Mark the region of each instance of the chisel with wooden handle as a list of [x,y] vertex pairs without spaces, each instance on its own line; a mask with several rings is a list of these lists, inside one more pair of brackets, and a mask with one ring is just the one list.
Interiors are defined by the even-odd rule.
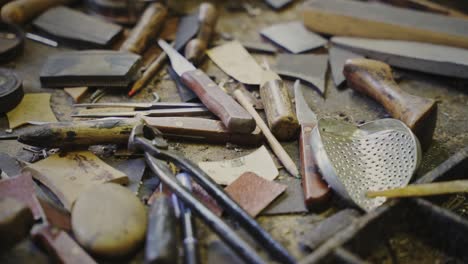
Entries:
[[15,24],[24,24],[28,22],[34,18],[48,9],[55,6],[62,5],[67,5],[72,3],[77,0],[15,0],[3,6],[1,10],[1,16],[3,21]]
[[185,57],[190,61],[196,64],[200,62],[204,55],[210,41],[214,33],[218,17],[218,13],[214,5],[210,3],[205,2],[200,5],[198,16],[198,20],[200,25],[198,33],[196,37],[188,42],[185,48]]
[[423,149],[428,147],[431,142],[436,123],[437,115],[437,105],[435,100],[412,95],[402,90],[393,78],[391,69],[389,65],[380,61],[360,58],[346,60],[343,72],[347,80],[348,85],[355,90],[365,94],[371,97],[380,103],[393,117],[402,121],[413,131],[420,141]]
[[[53,148],[83,147],[92,145],[105,144],[127,144],[130,133],[133,127],[141,121],[137,118],[115,118],[111,119],[106,119],[85,121],[63,122],[51,123],[40,125],[29,131],[22,134],[17,139],[22,143],[34,146]],[[247,134],[231,133],[220,121],[208,119],[189,117],[142,117],[143,121],[150,126],[160,130],[165,138],[186,140],[207,143],[217,143],[224,144],[228,142],[235,144],[256,146],[260,145],[263,139],[263,134],[258,130]]]
[[245,133],[251,133],[255,128],[255,122],[251,115],[243,108],[231,97],[218,87],[218,85],[208,77],[206,73],[198,69],[166,42],[160,39],[158,43],[163,50],[167,53],[169,57],[174,70],[180,76],[182,80],[199,98],[206,107],[213,113],[218,116],[226,127],[232,132]]
[[128,37],[121,46],[120,50],[132,52],[138,54],[142,54],[146,49],[151,40],[154,40],[158,32],[162,27],[168,12],[166,7],[159,3],[153,3],[147,7],[135,27],[133,28]]

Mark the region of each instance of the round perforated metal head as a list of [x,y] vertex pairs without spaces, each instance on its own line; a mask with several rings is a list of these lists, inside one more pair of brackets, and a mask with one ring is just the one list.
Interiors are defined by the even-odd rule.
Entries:
[[356,204],[367,211],[379,206],[385,202],[385,198],[366,198],[366,192],[373,190],[384,190],[407,185],[419,165],[421,152],[418,140],[407,126],[399,120],[393,119],[383,119],[356,126],[333,119],[321,119],[312,133],[311,140],[312,149],[323,176],[330,186],[340,195]]

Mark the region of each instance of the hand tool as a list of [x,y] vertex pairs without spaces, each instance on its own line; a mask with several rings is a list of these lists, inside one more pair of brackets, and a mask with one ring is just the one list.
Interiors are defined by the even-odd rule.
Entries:
[[5,113],[10,111],[16,107],[22,100],[24,95],[22,81],[14,71],[4,68],[0,68],[0,113]]
[[144,11],[149,1],[141,0],[130,1],[126,0],[86,0],[85,2],[88,12],[100,17],[118,24],[131,25],[136,23],[138,19]]
[[[152,143],[157,139],[163,139],[158,131],[140,124],[134,127],[131,135],[129,139],[129,150],[143,150],[145,153],[145,158],[150,169],[159,176],[160,180],[166,185],[188,206],[203,219],[208,222],[210,227],[246,261],[250,263],[263,263],[262,260],[251,247],[238,237],[236,233],[231,229],[219,218],[197,200],[180,184],[172,173],[165,170],[158,165],[155,158],[171,162],[184,171],[190,174],[192,178],[196,181],[215,199],[224,207],[225,211],[238,221],[258,244],[264,248],[276,259],[283,263],[295,263],[295,261],[284,248],[262,229],[258,223],[254,220],[243,210],[213,181],[196,165],[187,159],[174,153],[159,148]],[[147,138],[143,136],[146,134]]]
[[204,107],[193,107],[191,108],[177,108],[161,109],[142,111],[117,112],[88,113],[76,114],[71,115],[72,117],[89,118],[114,117],[134,117],[138,115],[152,117],[177,116],[202,116],[211,115],[210,111]]
[[49,88],[77,87],[86,86],[91,87],[126,88],[134,80],[139,68],[141,61],[141,57],[136,54],[126,52],[107,50],[86,50],[84,51],[69,51],[49,56],[46,61],[41,70],[40,76],[41,86]]
[[62,5],[67,5],[77,1],[75,0],[16,0],[7,4],[2,7],[1,12],[2,20],[10,23],[17,24],[24,24],[28,22],[35,17],[48,9],[55,6]]
[[[77,148],[90,145],[109,144],[126,144],[128,137],[133,126],[138,123],[138,119],[130,118],[108,118],[108,119],[66,122],[57,122],[40,125],[33,129],[18,136],[18,141],[25,144],[36,146],[51,148],[57,147],[62,148]],[[157,128],[163,132],[165,137],[177,139],[182,139],[206,143],[219,143],[223,144],[230,142],[235,144],[257,146],[263,141],[263,135],[258,129],[249,134],[241,134],[229,132],[220,121],[201,118],[189,117],[143,117],[144,121],[150,126]]]
[[54,47],[58,47],[58,43],[57,42],[44,37],[40,36],[36,34],[30,33],[29,32],[25,34],[26,38],[48,46]]
[[255,128],[255,122],[249,114],[232,98],[224,92],[203,72],[197,69],[181,55],[162,39],[157,42],[168,55],[171,61],[172,66],[179,76],[181,76],[183,82],[193,91],[197,94],[200,99],[210,111],[217,115],[228,129],[233,132],[248,133],[252,132]]
[[[178,206],[180,207],[183,228],[184,236],[184,241],[183,239],[184,247],[184,259],[186,264],[196,264],[200,262],[199,254],[197,245],[198,243],[196,236],[196,231],[194,219],[190,208],[186,206],[183,202],[179,202]],[[192,193],[192,184],[190,174],[183,172],[176,174],[176,177],[181,184],[186,187],[189,192]]]
[[120,49],[121,50],[132,52],[138,54],[142,54],[146,49],[150,42],[155,38],[162,27],[167,16],[168,12],[166,7],[159,3],[151,3],[146,9],[141,16],[138,22],[132,30],[127,38],[122,45]]
[[110,23],[76,10],[63,6],[58,6],[48,10],[33,20],[32,25],[42,34],[47,38],[51,38],[57,41],[61,44],[80,49],[98,49],[109,48],[117,39],[124,30],[121,26]]
[[[170,196],[163,191],[163,184],[161,182],[158,187],[157,194],[152,196],[153,199],[149,208],[148,217],[148,228],[146,237],[145,252],[145,263],[150,263],[154,264],[159,263],[177,263],[178,256],[177,229],[176,231],[177,223],[173,205]],[[168,166],[159,161],[157,161],[164,166]]]
[[0,252],[5,251],[11,248],[18,242],[22,240],[28,236],[30,230],[34,223],[34,218],[31,210],[28,205],[24,203],[13,198],[5,197],[0,199],[0,235],[2,239],[0,241],[0,245],[1,247]]
[[350,59],[345,64],[343,72],[347,80],[348,85],[354,89],[371,97],[380,103],[393,117],[402,121],[415,133],[422,145],[425,150],[430,144],[435,127],[437,118],[437,105],[435,100],[411,95],[400,89],[392,77],[391,68],[386,64],[379,61],[364,59]]
[[2,63],[10,61],[23,51],[24,47],[24,41],[25,35],[22,29],[16,25],[12,24],[5,23],[0,21],[0,62]]
[[413,197],[428,196],[448,194],[455,193],[468,193],[468,180],[454,180],[456,181],[439,182],[435,183],[421,184],[414,184],[406,186],[401,188],[397,188],[385,190],[373,191],[367,191],[366,196],[370,198],[381,197],[392,198]]
[[[367,39],[363,38],[341,37],[333,37],[331,40],[333,45],[361,55],[373,59],[382,61],[396,67],[424,72],[438,75],[461,78],[468,78],[468,57],[466,49],[434,44],[410,41],[390,40]],[[443,58],[439,54],[444,54]]]
[[268,27],[261,30],[260,34],[276,44],[284,48],[290,52],[295,54],[300,53],[321,47],[327,43],[327,40],[323,38],[319,35],[307,30],[301,22],[297,21],[293,21],[284,23],[272,25]]
[[75,107],[98,108],[114,107],[117,108],[134,108],[134,110],[142,110],[161,109],[194,108],[202,108],[204,104],[196,103],[190,103],[168,102],[157,102],[153,101],[148,103],[114,103],[116,102],[110,103],[99,103],[89,104],[76,104],[72,105]]
[[381,197],[372,199],[365,197],[365,193],[370,190],[378,190],[404,186],[408,184],[415,171],[419,166],[421,158],[421,150],[417,138],[404,123],[396,119],[381,119],[358,126],[334,119],[321,119],[313,130],[309,140],[317,166],[326,181],[340,196],[354,203],[366,211],[370,211],[383,204],[386,199]]
[[[339,0],[308,0],[301,8],[303,21],[304,25],[313,31],[329,35],[344,36],[364,37],[376,39],[396,39],[455,46],[463,48],[468,48],[468,20],[450,17],[443,15],[434,14],[402,8],[395,7],[377,2],[370,2]],[[335,23],[323,23],[323,21],[331,21],[332,19]]]
[[285,84],[277,74],[271,70],[265,60],[265,70],[263,70],[259,91],[264,107],[269,127],[273,134],[280,140],[290,140],[296,137],[299,129],[299,124],[295,113],[294,112],[288,90]]
[[331,194],[331,191],[326,182],[322,178],[322,176],[319,171],[316,164],[316,159],[313,155],[310,143],[310,139],[312,131],[317,126],[317,118],[314,112],[309,107],[304,97],[299,80],[297,80],[294,84],[296,111],[299,122],[301,126],[301,131],[299,140],[301,164],[302,184],[305,204],[309,207],[321,204],[326,201],[327,201]]
[[269,129],[267,125],[253,107],[245,95],[239,90],[234,90],[234,96],[239,102],[252,116],[254,118],[257,125],[261,130],[265,136],[270,146],[275,154],[282,163],[287,171],[294,177],[300,177],[299,172],[294,162],[278,141]]
[[218,13],[216,9],[212,3],[204,2],[200,4],[198,15],[199,30],[196,38],[193,39],[188,42],[185,48],[185,57],[194,64],[198,64],[204,56],[206,50],[214,33],[218,17]]

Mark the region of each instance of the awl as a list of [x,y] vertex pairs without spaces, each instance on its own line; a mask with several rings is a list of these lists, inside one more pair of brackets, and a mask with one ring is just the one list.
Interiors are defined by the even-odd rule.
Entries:
[[218,87],[216,83],[211,80],[205,73],[199,70],[166,42],[160,39],[158,43],[163,50],[168,54],[173,68],[177,74],[181,77],[182,81],[196,94],[207,108],[217,116],[218,116],[226,127],[232,132],[249,133],[255,129],[255,122],[248,112],[243,108],[231,97]]
[[321,177],[315,164],[315,157],[313,157],[311,147],[309,142],[312,130],[317,125],[317,118],[314,112],[309,107],[304,98],[299,80],[297,80],[294,85],[296,108],[297,117],[301,126],[300,141],[299,140],[301,164],[302,182],[305,203],[308,207],[316,205],[327,200],[331,192],[328,186]]

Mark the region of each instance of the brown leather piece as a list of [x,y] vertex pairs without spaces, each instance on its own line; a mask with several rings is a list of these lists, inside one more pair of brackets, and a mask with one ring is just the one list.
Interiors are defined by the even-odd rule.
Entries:
[[35,221],[44,217],[44,213],[38,200],[35,194],[34,183],[32,177],[30,173],[23,173],[15,177],[7,178],[9,179],[0,180],[0,199],[8,197],[15,199],[28,205],[32,211]]
[[222,216],[223,210],[219,205],[216,200],[209,195],[199,184],[193,181],[192,182],[192,191],[194,196],[199,200],[207,207],[211,210],[211,212],[218,216]]
[[235,201],[252,216],[255,217],[277,197],[286,190],[287,186],[266,180],[252,172],[246,172],[224,189],[231,197]]
[[41,199],[39,199],[40,205],[41,205],[46,217],[49,224],[54,227],[67,231],[71,231],[71,218],[70,213],[69,213],[62,209],[62,210],[56,207],[58,206],[53,205],[46,201]]

